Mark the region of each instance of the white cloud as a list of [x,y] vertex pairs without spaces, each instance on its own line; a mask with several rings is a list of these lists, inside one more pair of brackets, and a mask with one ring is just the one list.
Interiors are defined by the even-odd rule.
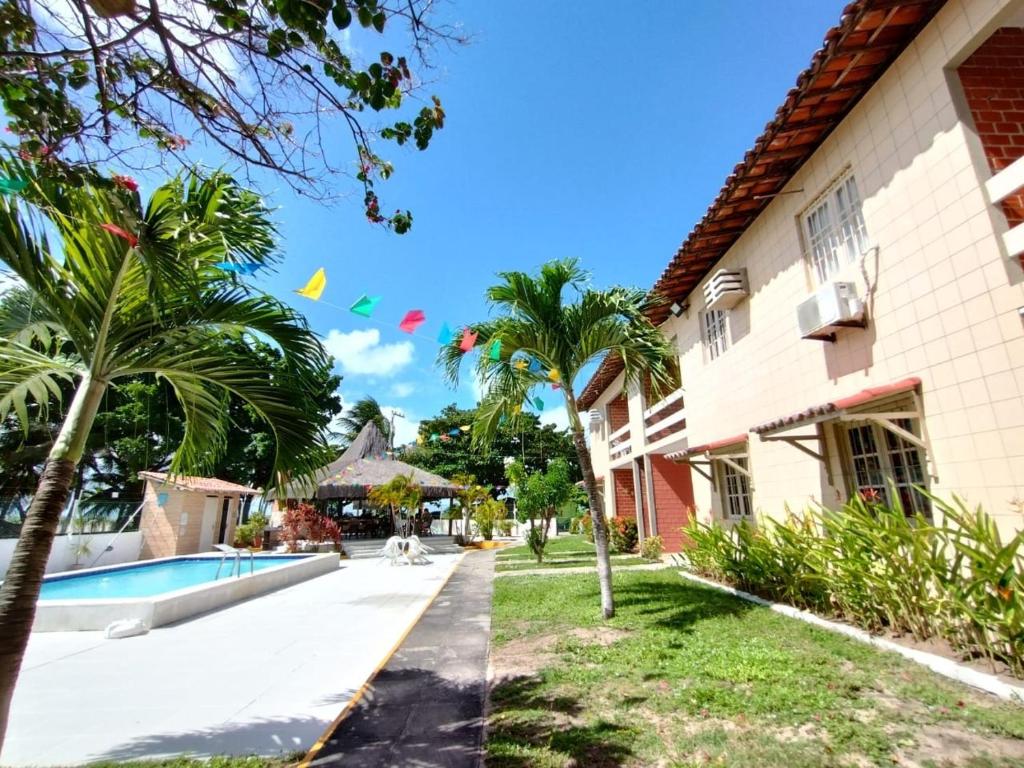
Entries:
[[415,386],[411,383],[407,382],[396,382],[391,387],[390,391],[392,396],[398,398],[405,398],[412,394],[415,390]]
[[414,346],[410,340],[391,344],[381,344],[379,329],[357,330],[346,333],[333,329],[327,335],[323,345],[340,366],[343,373],[353,375],[373,375],[387,377],[394,375],[411,363],[413,358]]

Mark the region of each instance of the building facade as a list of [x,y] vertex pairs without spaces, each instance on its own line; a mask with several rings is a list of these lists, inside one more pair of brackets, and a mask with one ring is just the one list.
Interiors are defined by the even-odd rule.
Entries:
[[901,502],[905,509],[933,513],[914,485],[983,506],[1007,533],[1024,524],[1024,176],[1024,4],[1021,0],[865,1],[851,3],[768,126],[653,287],[668,305],[652,318],[679,349],[679,387],[670,393],[625,383],[618,361],[606,358],[581,395],[581,405],[591,410],[591,452],[610,515],[636,517],[644,535],[661,534],[670,552],[683,544],[679,528],[692,516],[729,522],[781,515],[813,504],[838,505],[855,494]]

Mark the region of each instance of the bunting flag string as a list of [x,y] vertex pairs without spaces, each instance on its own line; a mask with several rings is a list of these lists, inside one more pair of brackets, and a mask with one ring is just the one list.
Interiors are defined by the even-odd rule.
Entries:
[[0,178],[0,193],[5,194],[15,194],[24,190],[28,186],[28,182],[26,180],[14,178]]
[[135,248],[138,243],[138,237],[132,233],[128,232],[120,227],[111,223],[102,223],[99,227],[110,233],[127,241],[130,247]]
[[377,296],[373,297],[363,295],[350,307],[350,311],[355,314],[368,318],[371,316],[378,303],[381,301],[381,297]]
[[475,345],[478,336],[478,332],[472,332],[468,327],[463,330],[463,335],[460,344],[460,349],[464,352],[470,352]]
[[248,263],[244,264],[238,264],[230,262],[217,262],[213,266],[223,271],[246,275],[252,275],[265,265]]
[[[538,358],[521,350],[514,350],[506,361],[502,359],[503,341],[496,337],[487,345],[485,353],[481,348],[480,355],[486,354],[488,360],[511,367],[520,372],[527,371],[540,377],[544,375],[551,383],[552,390],[559,391],[562,385],[561,372],[556,368],[551,368],[544,374],[544,367]],[[378,325],[387,326],[372,316],[377,305],[383,298],[379,296],[368,296],[364,294],[347,309],[353,313],[361,316]],[[326,286],[326,274],[324,268],[319,268],[303,288],[296,290],[298,294],[315,301],[319,301]],[[422,310],[414,309],[408,311],[398,325],[399,329],[414,336],[427,338],[416,332],[418,328],[426,322],[426,315]],[[479,332],[467,327],[461,328],[460,351],[468,354],[476,348]],[[440,330],[435,340],[439,345],[446,346],[454,343],[456,336],[448,322],[442,322]],[[445,434],[433,433],[425,440],[435,443],[439,441],[448,442],[455,436],[471,430],[471,425],[466,425]],[[525,402],[540,411],[544,411],[545,403],[541,397],[527,398]],[[237,267],[249,267],[223,262],[216,266],[235,272]],[[522,403],[512,407],[512,414],[522,413]],[[325,305],[341,310],[346,309],[323,300]],[[424,444],[424,436],[418,436],[417,443]],[[252,265],[254,271],[263,265]],[[504,423],[504,413],[498,423]]]
[[421,325],[427,320],[424,312],[417,309],[408,311],[399,325],[399,329],[407,333],[411,334]]
[[326,276],[324,268],[319,268],[309,280],[304,287],[295,291],[300,295],[304,296],[315,301],[319,300],[323,292],[326,285]]

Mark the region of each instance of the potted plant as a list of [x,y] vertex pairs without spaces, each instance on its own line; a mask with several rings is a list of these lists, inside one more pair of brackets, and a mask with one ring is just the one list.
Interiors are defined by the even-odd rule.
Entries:
[[252,527],[252,537],[251,546],[255,549],[263,549],[263,543],[265,530],[269,522],[268,518],[263,513],[259,512],[250,516],[248,525]]

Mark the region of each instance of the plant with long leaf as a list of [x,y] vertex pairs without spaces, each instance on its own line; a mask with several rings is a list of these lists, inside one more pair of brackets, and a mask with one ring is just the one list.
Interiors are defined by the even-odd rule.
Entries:
[[536,276],[521,272],[499,272],[501,282],[489,288],[486,295],[495,316],[460,330],[450,344],[442,346],[438,360],[450,382],[457,385],[466,355],[461,348],[461,332],[468,329],[477,334],[477,341],[484,351],[477,359],[474,371],[485,393],[473,426],[473,440],[479,445],[488,445],[502,422],[519,418],[534,388],[557,384],[562,396],[588,496],[593,525],[603,615],[608,618],[614,615],[607,527],[602,502],[586,442],[575,386],[585,368],[605,355],[614,355],[622,361],[626,385],[638,385],[648,375],[653,387],[668,392],[674,386],[673,369],[678,354],[669,340],[648,319],[649,312],[662,302],[660,298],[637,289],[618,287],[601,290],[590,287],[589,276],[575,259],[549,261]]
[[[209,468],[226,445],[228,397],[243,399],[267,424],[276,441],[275,482],[287,476],[311,476],[327,457],[325,440],[310,404],[315,373],[331,362],[302,317],[273,297],[255,291],[217,263],[268,267],[278,260],[275,228],[260,198],[221,173],[174,179],[155,190],[144,207],[137,193],[116,185],[71,187],[34,174],[31,167],[12,161],[0,163],[0,173],[28,182],[21,194],[0,197],[0,258],[25,298],[5,303],[0,325],[0,421],[13,414],[28,428],[30,410],[44,413],[55,405],[65,409],[0,592],[0,741],[33,619],[45,566],[75,471],[106,389],[120,380],[143,376],[168,382],[184,414],[184,437],[170,468],[175,474],[199,473]],[[271,378],[247,345],[226,341],[257,337],[277,346],[287,364]],[[69,403],[61,402],[62,388],[75,392]]]

